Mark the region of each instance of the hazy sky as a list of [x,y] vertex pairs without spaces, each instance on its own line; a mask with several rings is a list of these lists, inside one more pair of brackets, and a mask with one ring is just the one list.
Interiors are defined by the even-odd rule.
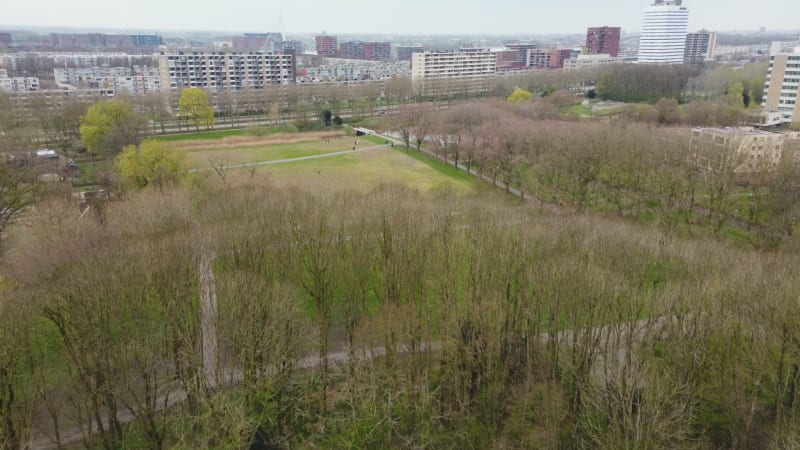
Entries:
[[[331,33],[444,34],[448,33],[491,34],[531,34],[584,32],[587,26],[622,26],[627,32],[639,31],[642,8],[652,0],[461,0],[457,1],[407,0],[152,0],[115,1],[109,0],[6,0],[0,15],[0,23],[15,26],[58,26],[167,31],[176,30],[277,31],[281,11],[286,32],[318,32],[325,30]],[[690,11],[690,30],[705,28],[716,30],[755,30],[762,26],[770,30],[800,29],[800,0],[684,0]]]

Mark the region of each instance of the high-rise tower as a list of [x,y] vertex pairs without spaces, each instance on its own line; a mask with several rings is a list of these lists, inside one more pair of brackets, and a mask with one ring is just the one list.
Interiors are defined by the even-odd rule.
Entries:
[[688,8],[682,5],[682,0],[655,0],[655,4],[645,7],[639,49],[638,62],[644,64],[683,64],[688,26],[689,13]]

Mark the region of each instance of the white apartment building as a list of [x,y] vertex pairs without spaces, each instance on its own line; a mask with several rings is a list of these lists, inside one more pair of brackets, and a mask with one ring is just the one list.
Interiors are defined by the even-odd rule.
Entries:
[[766,112],[776,112],[781,114],[783,122],[792,122],[800,119],[800,107],[798,103],[798,94],[800,94],[800,42],[773,42],[770,51],[770,62],[767,76],[765,80],[765,91],[762,109]]
[[412,81],[419,93],[425,93],[427,84],[445,80],[471,79],[484,77],[493,75],[497,73],[497,54],[490,49],[462,49],[457,51],[429,51],[412,54],[412,64],[411,69]]
[[714,60],[717,37],[717,33],[704,30],[694,33],[687,34],[684,56],[685,63],[689,64],[705,62]]
[[591,69],[614,64],[620,64],[624,62],[623,58],[619,57],[613,57],[608,54],[582,54],[574,58],[568,59],[564,61],[564,71],[570,71],[587,69]]
[[296,69],[294,55],[268,52],[251,52],[247,53],[231,52],[179,52],[159,54],[158,58],[162,90],[179,90],[195,87],[216,91],[225,90],[238,90],[247,88],[261,89],[269,85],[295,83]]
[[643,22],[638,55],[638,62],[642,64],[682,64],[684,60],[689,14],[688,8],[682,5],[683,0],[655,0],[654,4],[646,7],[644,11]]
[[39,79],[36,77],[8,77],[7,69],[0,69],[0,90],[7,91],[35,91],[39,89]]
[[297,80],[304,83],[313,82],[344,81],[377,80],[384,80],[396,76],[411,76],[411,61],[400,61],[394,62],[344,59],[336,58],[324,59],[322,64],[317,67],[307,67],[300,70]]

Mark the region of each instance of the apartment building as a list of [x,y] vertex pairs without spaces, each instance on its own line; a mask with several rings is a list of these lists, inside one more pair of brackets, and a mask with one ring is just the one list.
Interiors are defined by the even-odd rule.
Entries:
[[585,70],[595,69],[596,68],[616,64],[620,64],[624,62],[623,58],[619,57],[614,57],[608,54],[582,54],[564,61],[563,69],[564,71]]
[[518,51],[511,49],[503,49],[501,50],[495,50],[496,59],[497,63],[497,72],[519,69],[525,67],[518,64]]
[[59,50],[100,49],[152,48],[157,47],[163,44],[162,36],[154,35],[144,35],[140,34],[134,35],[91,33],[80,34],[72,33],[50,33],[50,40],[51,46]]
[[57,68],[53,69],[55,81],[62,84],[73,84],[90,83],[102,79],[131,76],[136,75],[158,77],[160,74],[158,67],[139,66],[127,67],[98,67],[75,68]]
[[798,105],[798,95],[800,91],[800,42],[773,42],[770,51],[770,62],[765,83],[765,92],[762,109],[768,112],[779,112],[784,122],[800,121],[800,109]]
[[528,67],[544,69],[560,69],[564,67],[564,62],[572,57],[572,49],[532,49],[528,51]]
[[281,33],[270,32],[268,33],[245,33],[241,36],[235,36],[231,38],[231,47],[236,51],[246,52],[257,51],[276,51],[282,49],[283,38]]
[[601,27],[591,27],[587,29],[586,42],[585,46],[593,55],[606,54],[612,57],[619,57],[619,52],[621,29],[620,27],[613,27],[603,26]]
[[11,33],[5,32],[0,32],[0,45],[4,46],[9,47],[12,45],[13,41]]
[[747,128],[694,128],[691,134],[690,148],[698,166],[706,170],[725,170],[730,167],[735,173],[743,173],[775,169],[783,157],[797,158],[796,150],[800,144],[800,132],[771,132]]
[[514,67],[521,68],[529,67],[529,51],[537,48],[536,44],[522,43],[515,44],[506,44],[505,47],[506,49],[513,50],[517,52],[517,61]]
[[638,58],[638,62],[644,64],[682,64],[684,60],[689,13],[688,8],[682,5],[683,0],[655,0],[654,4],[646,7],[644,11]]
[[375,61],[388,61],[391,57],[391,42],[375,42],[353,41],[348,41],[340,44],[338,52],[336,56],[341,58],[366,60]]
[[424,48],[421,46],[398,46],[396,50],[397,52],[397,61],[411,61],[412,55],[415,53],[420,53],[424,52]]
[[411,76],[411,63],[407,61],[377,61],[355,60],[336,58],[326,59],[320,66],[300,69],[297,79],[298,83],[309,83],[339,81],[351,81],[384,80],[396,76]]
[[457,78],[476,77],[496,74],[496,54],[489,49],[462,49],[457,51],[429,51],[412,54],[412,79]]
[[315,36],[316,47],[317,55],[325,57],[333,57],[337,56],[338,48],[338,40],[336,36],[331,36],[323,34],[324,35]]
[[8,77],[7,70],[5,69],[0,69],[0,90],[7,91],[35,91],[39,89],[39,79],[35,77]]
[[[496,54],[491,49],[463,49],[455,51],[429,51],[412,54],[412,81],[417,92],[424,95],[434,89],[441,92],[445,88],[448,92],[465,91],[472,91],[484,89],[481,79],[496,74],[497,70]],[[451,85],[450,81],[463,81],[458,88]],[[467,80],[476,80],[473,87]]]
[[687,33],[684,57],[685,64],[695,64],[714,60],[717,37],[717,33],[704,30],[694,33]]
[[261,89],[269,85],[295,83],[296,63],[295,56],[290,53],[252,52],[247,53],[235,52],[178,52],[176,53],[163,53],[158,56],[162,90],[181,90],[185,88],[197,87],[214,91],[249,89]]

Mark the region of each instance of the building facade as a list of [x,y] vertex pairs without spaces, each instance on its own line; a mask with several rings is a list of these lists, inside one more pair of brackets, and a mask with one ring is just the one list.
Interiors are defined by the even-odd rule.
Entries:
[[496,54],[489,49],[462,49],[457,51],[430,51],[412,54],[412,80],[421,79],[477,77],[496,74]]
[[706,30],[702,30],[696,33],[688,33],[686,39],[686,43],[684,55],[684,62],[688,64],[695,64],[714,60],[717,36],[717,32],[710,32]]
[[765,83],[765,91],[762,109],[768,112],[780,112],[784,122],[800,121],[800,108],[798,108],[798,94],[800,94],[800,42],[787,43],[783,42],[776,42],[771,46],[770,55],[770,62]]
[[612,27],[604,26],[602,27],[592,27],[587,29],[586,43],[585,46],[593,54],[606,54],[612,57],[617,57],[619,53],[621,31],[621,27]]
[[336,36],[320,35],[315,37],[317,55],[325,57],[336,57],[338,50],[338,40]]
[[389,61],[391,57],[391,42],[375,42],[353,41],[340,43],[338,54],[335,56],[346,59],[354,59],[376,61]]
[[263,51],[274,51],[282,49],[283,38],[281,33],[245,33],[241,36],[235,36],[231,38],[231,47],[236,51],[246,52]]
[[506,44],[505,47],[510,50],[513,50],[517,52],[517,58],[516,67],[522,68],[529,67],[529,51],[537,48],[536,44],[519,43],[514,44]]
[[421,46],[397,46],[397,61],[411,61],[413,53],[420,53],[424,52],[424,48]]
[[564,67],[564,62],[572,56],[572,49],[532,49],[528,51],[528,67],[544,69],[560,69]]
[[655,4],[645,7],[639,47],[638,62],[644,64],[682,64],[684,60],[689,13],[688,8],[682,5],[682,0],[655,0]]
[[50,33],[50,43],[53,48],[60,50],[99,49],[118,49],[141,48],[154,48],[163,44],[162,37],[157,35],[136,35],[114,34],[90,33],[81,34],[71,33]]
[[176,53],[163,53],[158,56],[162,90],[179,90],[195,87],[214,91],[252,89],[261,89],[269,85],[295,83],[296,62],[293,54],[262,52],[243,53],[239,52],[178,52]]
[[614,57],[608,54],[582,54],[564,61],[564,71],[585,70],[594,69],[600,67],[616,64],[620,64],[624,62],[623,58],[618,57]]
[[0,90],[7,91],[35,91],[39,89],[39,79],[35,77],[8,77],[6,69],[0,69]]
[[511,49],[505,49],[501,50],[496,50],[495,52],[497,63],[497,72],[503,71],[516,70],[523,68],[518,65],[518,51]]
[[718,171],[730,169],[737,173],[755,172],[774,169],[784,157],[796,159],[798,146],[800,142],[800,132],[772,132],[756,130],[749,128],[694,128],[691,135],[690,148],[696,163],[701,169]]

